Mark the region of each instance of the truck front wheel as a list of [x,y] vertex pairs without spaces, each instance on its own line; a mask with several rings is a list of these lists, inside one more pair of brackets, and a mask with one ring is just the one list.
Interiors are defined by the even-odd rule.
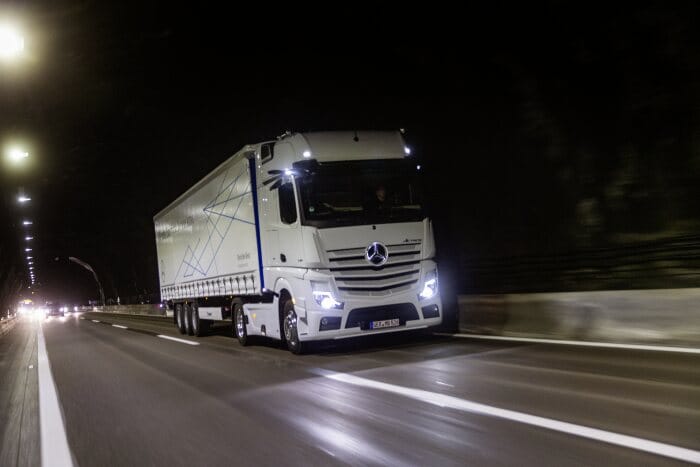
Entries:
[[286,341],[288,349],[295,354],[299,354],[303,353],[303,346],[299,339],[297,325],[297,316],[294,309],[294,305],[291,299],[289,299],[284,303],[283,314],[283,326],[284,340]]

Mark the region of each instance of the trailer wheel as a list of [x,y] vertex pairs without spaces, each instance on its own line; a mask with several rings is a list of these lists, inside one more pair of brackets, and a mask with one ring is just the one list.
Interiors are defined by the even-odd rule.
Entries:
[[241,346],[248,346],[247,325],[246,327],[244,312],[242,304],[237,302],[233,306],[233,331],[234,335],[238,340]]
[[190,308],[191,310],[191,321],[193,334],[198,337],[201,337],[207,334],[209,327],[209,322],[206,320],[201,320],[199,315],[197,303],[193,303]]
[[290,297],[285,303],[283,310],[283,328],[284,340],[286,341],[288,349],[293,353],[298,355],[303,353],[303,346],[299,339],[297,325],[297,316],[294,309],[294,305]]
[[176,318],[176,322],[178,330],[182,334],[186,334],[185,321],[184,312],[182,304],[179,303],[175,305],[174,311]]
[[194,335],[193,331],[192,322],[192,306],[186,303],[183,306],[183,314],[186,334],[192,336],[190,335]]

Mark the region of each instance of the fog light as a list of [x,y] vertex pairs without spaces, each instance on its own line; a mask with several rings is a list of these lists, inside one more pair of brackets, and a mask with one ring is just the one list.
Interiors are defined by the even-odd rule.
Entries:
[[319,327],[319,331],[334,330],[340,329],[341,321],[341,317],[325,316],[321,318]]
[[423,318],[426,319],[439,317],[439,309],[438,305],[434,304],[435,305],[431,305],[423,307],[422,308]]

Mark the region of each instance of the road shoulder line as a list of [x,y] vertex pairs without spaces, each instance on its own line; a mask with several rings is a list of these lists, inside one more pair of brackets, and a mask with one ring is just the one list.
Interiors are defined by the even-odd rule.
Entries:
[[487,405],[439,393],[386,383],[344,373],[337,373],[330,372],[322,374],[327,378],[348,384],[365,387],[392,393],[438,406],[507,420],[589,439],[661,456],[693,463],[700,464],[700,451],[690,449],[650,440],[543,417]]
[[64,420],[57,394],[55,383],[52,376],[41,323],[38,323],[38,373],[41,451],[42,467],[48,467],[55,466],[70,467],[74,465],[67,439]]

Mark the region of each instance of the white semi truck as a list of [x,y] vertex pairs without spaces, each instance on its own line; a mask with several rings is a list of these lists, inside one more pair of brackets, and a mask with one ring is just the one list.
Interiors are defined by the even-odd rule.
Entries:
[[293,353],[301,353],[308,341],[335,339],[424,328],[442,323],[443,310],[439,292],[434,237],[430,219],[425,214],[421,198],[420,170],[400,132],[349,132],[286,133],[276,140],[245,146],[154,217],[161,298],[173,312],[174,320],[181,333],[201,336],[215,320],[229,320],[240,343],[246,345],[249,336],[260,335],[282,340]]

